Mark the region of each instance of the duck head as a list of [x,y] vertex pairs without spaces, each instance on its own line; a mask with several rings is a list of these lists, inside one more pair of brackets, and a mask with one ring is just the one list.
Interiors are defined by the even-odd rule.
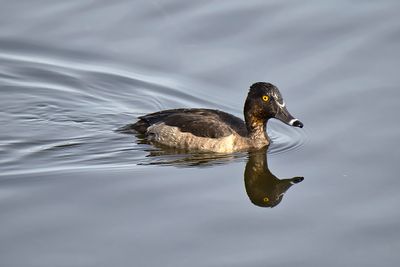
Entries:
[[303,124],[301,121],[295,118],[289,113],[283,100],[282,96],[277,87],[270,83],[262,82],[257,82],[251,86],[245,102],[244,110],[244,114],[248,130],[251,132],[260,125],[265,131],[265,123],[271,118],[275,118],[283,122],[288,125],[302,128]]

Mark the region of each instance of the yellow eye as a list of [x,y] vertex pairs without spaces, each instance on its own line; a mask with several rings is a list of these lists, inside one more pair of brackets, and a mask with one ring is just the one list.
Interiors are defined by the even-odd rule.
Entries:
[[269,202],[269,198],[268,197],[264,197],[263,200],[265,203]]
[[266,102],[270,99],[269,98],[267,95],[263,95],[265,96],[262,96],[262,100]]

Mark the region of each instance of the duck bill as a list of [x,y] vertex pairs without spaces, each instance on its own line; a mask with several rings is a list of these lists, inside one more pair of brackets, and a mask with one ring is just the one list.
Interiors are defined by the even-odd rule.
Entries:
[[286,108],[287,107],[284,107],[279,109],[275,116],[275,118],[283,122],[288,125],[301,128],[303,127],[303,123],[299,120],[295,118],[290,114]]

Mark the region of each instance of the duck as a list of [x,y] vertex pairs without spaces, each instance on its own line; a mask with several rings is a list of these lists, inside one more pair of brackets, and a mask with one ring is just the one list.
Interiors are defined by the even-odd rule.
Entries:
[[121,128],[122,132],[133,132],[144,135],[147,140],[151,143],[174,148],[192,151],[200,151],[222,153],[230,153],[255,149],[259,149],[268,146],[271,141],[267,134],[266,130],[269,119],[273,118],[277,119],[290,126],[302,128],[304,124],[290,114],[279,90],[275,85],[267,82],[256,82],[250,86],[244,105],[244,120],[233,115],[219,110],[202,108],[183,108],[164,110],[148,114],[138,117],[138,121]]

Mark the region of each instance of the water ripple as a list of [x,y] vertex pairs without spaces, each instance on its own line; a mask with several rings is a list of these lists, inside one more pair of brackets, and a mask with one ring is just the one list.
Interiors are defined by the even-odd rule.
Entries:
[[267,152],[272,155],[300,149],[307,141],[307,137],[305,129],[301,129],[290,127],[279,122],[272,122],[272,120],[269,124],[268,133],[272,141]]
[[40,170],[69,169],[93,166],[120,166],[133,165],[146,155],[135,143],[133,138],[115,133],[113,129],[135,119],[138,115],[167,108],[199,106],[225,109],[224,103],[214,100],[203,93],[192,94],[174,80],[161,78],[157,76],[140,74],[134,71],[128,71],[123,67],[115,67],[108,64],[94,63],[89,60],[84,64],[72,53],[59,53],[55,50],[56,56],[52,55],[52,50],[45,54],[46,48],[32,47],[40,52],[36,53],[20,50],[21,44],[15,46],[16,50],[0,40],[0,75],[2,100],[0,124],[9,126],[0,135],[0,151],[3,157],[0,163],[2,170],[2,176],[17,173],[31,172]]
[[[0,39],[0,76],[3,104],[0,110],[1,114],[0,123],[10,126],[2,131],[0,150],[4,160],[0,161],[0,166],[3,170],[1,175],[50,169],[63,169],[96,166],[107,166],[111,167],[141,164],[162,164],[168,162],[174,165],[195,165],[200,162],[217,164],[243,157],[239,155],[214,156],[210,155],[190,154],[182,156],[156,152],[145,145],[135,144],[137,140],[130,136],[122,136],[112,131],[117,128],[132,121],[139,115],[164,109],[182,107],[199,107],[214,108],[240,114],[241,112],[232,108],[228,103],[215,99],[198,89],[201,85],[191,84],[193,88],[181,85],[175,80],[153,75],[147,75],[132,71],[127,71],[125,67],[118,67],[94,62],[84,63],[76,60],[77,56],[63,57],[64,53],[60,53],[56,56],[49,54],[15,51],[8,47],[6,52],[1,50],[4,46]],[[269,150],[270,154],[280,153],[301,147],[305,137],[298,131],[286,126],[272,124],[270,134],[273,142]],[[158,156],[143,160],[147,153]]]

